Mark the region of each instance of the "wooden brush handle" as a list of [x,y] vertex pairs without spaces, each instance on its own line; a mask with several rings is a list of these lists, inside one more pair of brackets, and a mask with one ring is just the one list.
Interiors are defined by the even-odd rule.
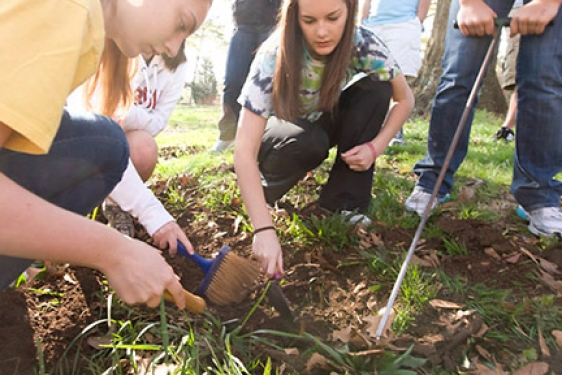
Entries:
[[[204,312],[206,308],[206,303],[204,299],[191,293],[183,288],[184,297],[185,295],[186,304],[185,308],[189,311],[194,314],[200,314]],[[166,290],[164,293],[164,298],[168,301],[175,302],[173,296]]]

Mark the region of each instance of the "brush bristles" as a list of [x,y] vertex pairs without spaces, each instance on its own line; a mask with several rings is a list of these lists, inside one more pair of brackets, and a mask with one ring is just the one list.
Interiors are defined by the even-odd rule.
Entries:
[[260,277],[260,272],[258,264],[251,260],[239,256],[233,253],[229,252],[225,256],[213,277],[209,285],[205,295],[210,301],[217,305],[224,305],[239,302],[248,294],[249,289],[256,281]]

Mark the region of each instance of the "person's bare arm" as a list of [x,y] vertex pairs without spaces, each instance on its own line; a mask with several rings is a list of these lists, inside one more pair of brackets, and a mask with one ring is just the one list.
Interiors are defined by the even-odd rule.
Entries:
[[[266,123],[266,119],[242,107],[235,145],[234,158],[234,164],[243,200],[253,225],[254,229],[272,226],[273,224],[267,205],[264,194],[257,162],[257,157]],[[254,235],[253,252],[260,264],[263,271],[271,276],[277,272],[283,273],[283,264],[281,247],[274,230],[267,230]]]
[[417,16],[422,23],[423,23],[427,16],[430,7],[431,1],[432,0],[419,0],[417,12]]
[[[110,284],[125,303],[146,303],[150,306],[157,306],[164,290],[168,290],[174,297],[178,307],[183,308],[185,304],[182,288],[176,276],[159,251],[141,242],[123,236],[113,229],[56,206],[31,193],[0,172],[0,242],[0,254],[33,260],[40,259],[74,264],[98,269],[106,275]],[[6,124],[0,122],[0,149],[13,132]]]
[[[385,122],[379,133],[371,142],[373,144],[378,156],[384,153],[390,141],[408,118],[414,106],[414,96],[403,74],[399,75],[390,81],[393,90],[392,103],[389,113]],[[375,162],[370,147],[366,144],[361,144],[352,148],[341,154],[342,160],[349,165],[350,169],[357,171],[365,171]]]
[[390,81],[393,91],[392,102],[390,110],[384,125],[381,131],[374,141],[376,147],[382,153],[390,141],[408,119],[411,113],[415,103],[414,95],[404,75],[401,74],[391,80]]

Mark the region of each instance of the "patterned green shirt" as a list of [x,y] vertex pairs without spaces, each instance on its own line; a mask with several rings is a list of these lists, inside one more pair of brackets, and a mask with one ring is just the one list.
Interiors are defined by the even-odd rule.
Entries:
[[[238,101],[244,107],[256,114],[265,118],[275,115],[273,110],[272,95],[273,78],[279,45],[279,35],[275,33],[262,44],[255,57]],[[388,81],[400,74],[400,69],[395,61],[386,45],[371,31],[361,26],[356,29],[354,42],[355,52],[348,67],[346,76],[341,86],[343,90],[346,86],[357,74],[362,73],[369,76],[375,80]],[[305,46],[305,50],[300,90],[301,96],[301,107],[303,111],[301,118],[314,122],[323,114],[318,111],[318,106],[323,73],[325,66],[324,62],[312,59]]]

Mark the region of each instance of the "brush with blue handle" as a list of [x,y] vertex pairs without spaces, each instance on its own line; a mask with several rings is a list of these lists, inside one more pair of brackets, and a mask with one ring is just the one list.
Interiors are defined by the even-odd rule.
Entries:
[[188,253],[184,245],[178,241],[178,253],[196,263],[204,272],[205,276],[195,293],[207,299],[211,302],[217,305],[225,305],[238,302],[246,296],[250,287],[256,282],[260,275],[259,267],[256,262],[241,257],[231,252],[230,246],[223,246],[220,250],[217,256],[213,259],[207,259],[196,253],[192,255]]

